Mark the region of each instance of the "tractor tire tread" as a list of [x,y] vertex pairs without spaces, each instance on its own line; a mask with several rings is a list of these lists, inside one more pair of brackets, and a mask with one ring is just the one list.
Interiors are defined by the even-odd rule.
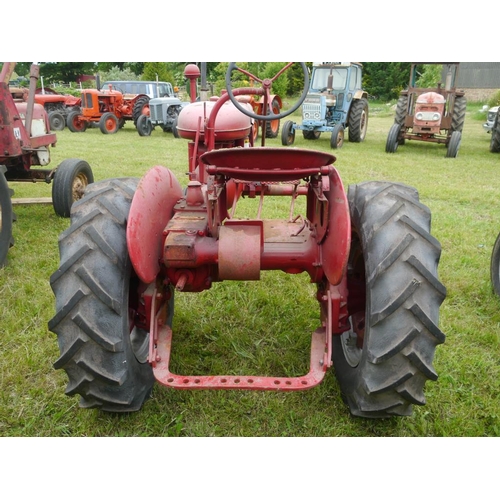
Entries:
[[136,360],[125,332],[129,327],[124,323],[127,317],[128,282],[131,266],[128,256],[126,242],[126,223],[130,206],[138,181],[134,178],[106,180],[89,185],[85,196],[74,204],[71,216],[71,226],[59,237],[60,267],[50,278],[50,284],[56,298],[56,313],[49,323],[49,329],[57,335],[60,352],[60,357],[54,362],[54,369],[64,369],[68,376],[67,395],[81,395],[80,407],[95,408],[110,412],[129,412],[139,410],[150,393],[154,382],[152,370],[148,363],[141,364]]
[[[353,102],[349,116],[348,131],[348,141],[357,143],[361,142],[365,139],[368,122],[368,101],[363,98],[361,99],[357,99]],[[363,115],[365,120],[363,123]]]
[[367,182],[349,187],[348,196],[353,224],[358,231],[365,257],[368,306],[367,310],[363,354],[358,366],[347,373],[338,353],[343,349],[334,343],[334,365],[344,398],[348,404],[353,415],[376,418],[412,414],[412,404],[425,405],[424,387],[426,380],[437,380],[437,375],[433,367],[433,359],[436,346],[444,342],[445,336],[437,325],[439,308],[446,295],[446,289],[437,278],[437,268],[441,251],[440,243],[430,234],[430,210],[419,201],[418,192],[413,188],[402,184],[381,182]]

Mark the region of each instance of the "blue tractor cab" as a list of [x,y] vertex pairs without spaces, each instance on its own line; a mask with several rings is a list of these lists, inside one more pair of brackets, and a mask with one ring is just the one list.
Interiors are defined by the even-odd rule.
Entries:
[[322,132],[331,132],[331,147],[335,149],[342,147],[344,140],[344,130],[348,129],[348,137],[350,142],[360,142],[365,139],[368,121],[368,107],[367,92],[362,89],[362,65],[358,63],[343,63],[323,62],[313,64],[312,72],[308,94],[302,106],[302,124],[297,124],[291,121],[286,121],[282,129],[282,144],[286,146],[294,144],[296,130],[302,130],[303,137],[308,140],[315,140],[319,138]]

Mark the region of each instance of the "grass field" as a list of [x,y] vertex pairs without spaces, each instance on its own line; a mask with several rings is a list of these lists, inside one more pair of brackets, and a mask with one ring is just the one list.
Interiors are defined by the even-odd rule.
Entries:
[[[386,104],[371,104],[366,142],[358,144],[346,142],[343,148],[332,153],[345,186],[367,180],[387,180],[405,183],[418,188],[422,202],[432,209],[432,233],[443,245],[439,274],[449,293],[441,308],[440,325],[447,338],[436,350],[435,367],[440,379],[426,385],[427,405],[415,408],[413,416],[376,421],[353,418],[342,401],[333,371],[329,372],[321,385],[303,393],[279,393],[232,391],[176,391],[157,385],[141,412],[120,416],[78,408],[78,397],[65,397],[66,374],[51,367],[59,355],[56,337],[46,325],[54,313],[54,299],[48,279],[58,266],[58,235],[69,226],[69,220],[56,217],[51,206],[16,206],[15,245],[9,252],[9,265],[0,271],[0,367],[0,436],[253,436],[500,436],[500,299],[492,294],[489,273],[491,250],[500,229],[500,155],[489,153],[489,135],[484,132],[476,108],[469,108],[458,159],[446,159],[444,146],[411,141],[391,155],[385,153],[385,139],[393,120],[393,110]],[[200,294],[176,294],[172,371],[283,375],[299,375],[308,370],[310,334],[318,325],[319,311],[313,289],[305,277],[269,271],[260,282],[232,282],[219,284]],[[184,186],[187,182],[187,142],[156,129],[150,137],[140,137],[130,123],[115,135],[104,135],[96,128],[79,135],[66,130],[59,133],[57,147],[52,150],[51,165],[55,167],[65,158],[79,157],[90,162],[96,180],[115,177],[141,176],[151,167],[159,164],[171,168]],[[50,185],[11,183],[17,198],[50,196]],[[299,132],[294,146],[331,151],[329,137],[323,136],[317,141],[305,141]],[[268,146],[281,146],[280,139],[267,140]]]

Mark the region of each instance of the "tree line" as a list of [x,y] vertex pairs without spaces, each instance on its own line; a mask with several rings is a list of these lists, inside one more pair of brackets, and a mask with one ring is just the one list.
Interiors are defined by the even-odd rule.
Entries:
[[[181,86],[186,84],[184,70],[186,62],[43,62],[40,65],[40,74],[47,84],[77,82],[81,80],[82,75],[104,75],[105,79],[133,79],[170,81],[174,85]],[[379,100],[386,101],[397,98],[400,91],[407,87],[411,63],[401,62],[364,62],[363,67],[363,87],[371,97]],[[302,71],[299,65],[294,65],[291,70],[285,73],[273,87],[274,92],[281,95],[294,95],[302,89]],[[207,62],[207,79],[215,88],[218,93],[223,87],[228,63]],[[251,62],[237,64],[262,78],[273,76],[284,63],[260,63]],[[16,64],[16,72],[18,76],[28,77],[31,63],[25,63]],[[242,85],[250,84],[244,74],[236,75],[241,81]],[[310,68],[313,63],[306,63]]]

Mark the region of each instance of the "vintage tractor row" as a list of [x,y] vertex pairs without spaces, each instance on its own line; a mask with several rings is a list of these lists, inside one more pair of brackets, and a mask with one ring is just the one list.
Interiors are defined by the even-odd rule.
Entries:
[[[83,198],[72,206],[70,227],[59,238],[60,266],[49,279],[57,304],[48,328],[57,334],[60,356],[53,366],[65,370],[69,380],[66,391],[69,396],[80,395],[80,406],[111,412],[138,411],[152,391],[155,380],[167,387],[182,389],[221,389],[291,391],[311,389],[322,381],[329,368],[333,366],[344,398],[353,414],[370,418],[410,414],[414,405],[425,405],[424,384],[438,378],[433,363],[436,346],[446,339],[438,325],[439,308],[447,293],[437,274],[441,246],[430,233],[431,215],[414,188],[397,183],[371,181],[350,186],[346,193],[331,153],[295,148],[253,147],[252,120],[278,120],[295,111],[307,95],[309,74],[305,63],[300,63],[304,77],[304,92],[292,108],[279,114],[257,115],[249,104],[240,101],[241,96],[260,95],[269,107],[273,78],[263,79],[260,87],[232,88],[232,74],[241,69],[231,62],[226,75],[227,92],[217,100],[194,102],[182,109],[178,119],[178,136],[187,140],[189,181],[184,187],[169,168],[156,165],[140,179],[130,178],[109,179],[89,185]],[[173,337],[174,295],[182,293],[197,293],[211,289],[213,282],[259,280],[262,272],[279,270],[292,275],[305,272],[316,287],[318,326],[311,334],[310,372],[298,377],[275,376],[189,375],[174,373],[170,367]],[[266,198],[281,197],[290,201],[281,218],[262,218]],[[254,204],[255,217],[236,217],[241,197]],[[191,80],[192,95],[196,92],[196,82]]]
[[313,63],[310,87],[302,108],[302,123],[298,124],[288,120],[283,126],[281,138],[284,146],[292,145],[295,140],[296,130],[302,130],[303,138],[309,140],[318,140],[323,132],[330,132],[330,144],[332,149],[342,148],[344,141],[344,133],[347,128],[349,141],[359,143],[365,139],[368,125],[368,108],[367,92],[362,89],[362,65],[358,63]]
[[[80,107],[81,99],[71,95],[59,93],[50,88],[37,88],[35,91],[35,103],[42,105],[47,113],[49,122],[50,130],[55,131],[60,131],[65,129],[67,117],[71,112],[80,111]],[[14,99],[27,101],[29,93],[27,88],[16,88],[10,87],[11,93]]]
[[[136,125],[139,135],[144,136],[150,136],[152,131],[158,126],[165,132],[173,132],[174,137],[178,138],[177,127],[178,116],[183,107],[187,106],[190,103],[181,101],[177,97],[169,95],[169,96],[154,98],[149,101],[149,113],[141,115],[138,120]],[[239,99],[249,103],[256,115],[261,115],[270,113],[279,114],[282,107],[282,98],[278,95],[271,95],[269,98],[271,103],[270,107],[264,108],[264,98],[257,99],[253,96],[243,96]],[[280,125],[280,120],[253,120],[253,138],[255,143],[259,135],[259,129],[263,130],[266,138],[274,138],[278,136]],[[191,64],[186,67],[186,78],[190,79],[202,77],[201,86],[201,94],[206,89],[206,85],[204,73],[195,64]],[[191,94],[191,103],[197,99],[196,95]],[[207,93],[204,100],[208,99]]]
[[47,114],[42,105],[35,103],[35,91],[40,69],[35,65],[31,66],[29,95],[26,101],[23,97],[16,99],[12,96],[8,84],[10,77],[14,71],[15,63],[4,63],[0,75],[0,267],[5,265],[8,251],[13,242],[12,233],[12,224],[14,217],[11,199],[13,192],[8,185],[8,181],[25,182],[41,182],[52,183],[52,199],[55,213],[63,217],[69,217],[72,203],[82,197],[86,186],[94,181],[92,171],[87,162],[79,159],[68,159],[61,162],[57,168],[47,169],[33,167],[46,167],[50,162],[50,148],[55,147],[57,139],[55,134],[49,132],[49,122]]
[[[394,123],[389,131],[386,143],[386,153],[395,153],[400,145],[404,145],[406,140],[420,141],[444,144],[447,149],[445,156],[451,158],[457,157],[460,146],[466,111],[466,100],[464,91],[457,90],[456,84],[459,70],[459,63],[411,63],[410,78],[408,89],[401,91],[397,105]],[[443,67],[445,82],[444,86],[439,82],[437,87],[429,88],[417,87],[418,68],[422,64],[437,64]]]
[[89,127],[98,127],[103,134],[113,134],[123,127],[126,121],[133,121],[135,126],[141,115],[145,114],[149,114],[149,96],[142,94],[127,95],[117,90],[113,90],[111,86],[107,89],[86,89],[82,91],[81,98],[81,112],[76,111],[69,114],[67,118],[67,125],[71,132],[84,132]]

